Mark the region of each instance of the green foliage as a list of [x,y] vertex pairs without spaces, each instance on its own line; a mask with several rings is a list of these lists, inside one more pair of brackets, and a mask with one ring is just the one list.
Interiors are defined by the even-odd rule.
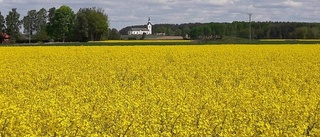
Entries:
[[24,29],[24,33],[28,35],[28,38],[30,35],[30,42],[47,41],[49,38],[46,31],[46,27],[47,17],[47,13],[46,9],[43,8],[38,11],[34,10],[29,10],[26,16],[25,15],[22,21]]
[[48,22],[46,26],[46,30],[48,35],[50,36],[51,40],[54,40],[55,36],[54,38],[54,30],[55,32],[54,28],[55,30],[54,21],[54,17],[56,10],[56,9],[57,8],[53,7],[49,9],[48,14]]
[[[127,35],[128,29],[132,27],[127,27],[120,30],[113,29],[109,29],[108,17],[103,9],[94,7],[92,8],[82,8],[75,14],[70,7],[65,5],[57,9],[54,7],[47,10],[43,8],[39,10],[30,10],[24,18],[20,20],[20,15],[14,7],[5,18],[0,14],[0,32],[5,32],[11,36],[11,41],[14,42],[20,39],[25,39],[26,35],[18,34],[23,24],[24,33],[32,35],[32,40],[46,41],[50,39],[57,41],[78,41],[82,42],[93,41],[97,41],[107,39],[121,39],[120,35]],[[153,29],[154,33],[161,33],[170,36],[182,36],[186,39],[192,38],[193,39],[217,39],[217,37],[230,37],[248,39],[249,37],[249,22],[243,22],[235,21],[230,23],[196,23],[174,24],[154,24]],[[252,30],[251,34],[253,39],[320,39],[320,23],[288,22],[251,22]],[[137,27],[146,27],[144,26],[134,26]]]
[[141,36],[140,40],[144,40],[146,36],[146,33],[143,33],[142,38]]
[[11,37],[11,42],[14,43],[15,43],[15,41],[19,39],[19,32],[21,25],[21,21],[19,20],[20,16],[20,14],[18,13],[16,8],[13,8],[6,17],[5,19],[6,21],[6,31]]
[[35,23],[35,27],[37,32],[44,31],[46,31],[42,29],[45,29],[46,25],[47,25],[48,15],[47,16],[48,13],[46,9],[43,8],[41,9],[37,12],[37,18]]
[[[214,23],[216,22],[208,23],[199,23],[177,24],[154,24],[153,27],[155,31],[155,34],[160,33],[164,33],[168,35],[186,36],[188,34],[192,39],[196,39],[211,38],[228,36],[233,37],[238,37],[242,38],[249,39],[249,23],[244,21],[238,22],[240,21],[235,21],[230,23],[224,22],[226,23]],[[251,22],[252,38],[255,39],[316,39],[320,38],[320,23],[314,23],[292,22]],[[126,35],[130,27],[125,27],[118,32],[122,35]],[[142,26],[133,26],[136,27],[144,27]]]
[[[54,6],[47,11],[45,8],[41,8],[38,12],[37,10],[32,10],[28,11],[27,15],[23,17],[23,19],[19,21],[20,15],[15,8],[10,11],[5,20],[0,11],[0,32],[7,32],[11,37],[13,42],[17,40],[21,42],[26,40],[26,36],[31,36],[31,41],[48,41],[48,40],[65,42],[66,41],[79,41],[83,42],[92,41],[97,41],[105,39],[109,39],[109,32],[108,34],[109,26],[108,17],[102,8],[81,8],[76,15],[69,6],[64,5],[57,9]],[[111,39],[120,39],[120,37],[117,30],[113,30]],[[18,34],[21,28],[21,25],[23,25],[23,31],[25,35]]]
[[114,29],[109,29],[109,33],[110,31],[108,38],[110,40],[117,40],[121,39],[121,37],[117,29],[113,28]]
[[80,41],[86,41],[88,40],[93,41],[97,41],[102,40],[103,36],[107,34],[109,25],[108,22],[108,17],[105,13],[103,9],[94,7],[92,8],[82,8],[78,11],[77,16],[77,24],[76,26],[78,35],[77,38]]
[[[252,22],[252,37],[255,39],[313,39],[320,38],[319,34],[319,23],[307,23],[287,22]],[[244,38],[249,38],[249,22],[233,22],[231,23],[206,23],[198,26],[192,27],[190,34],[191,38],[196,39],[200,39],[204,37],[219,35],[220,36],[228,36]]]
[[49,10],[48,18],[49,22],[47,25],[47,29],[46,30],[49,36],[53,39],[64,42],[67,40],[70,41],[73,39],[74,29],[75,22],[76,18],[76,16],[72,10],[69,6],[64,5],[59,8],[60,9],[55,9],[54,7],[50,9]]
[[6,31],[5,30],[5,21],[4,17],[1,13],[0,11],[0,32]]
[[28,11],[27,16],[24,16],[23,20],[22,21],[22,22],[24,29],[24,33],[28,34],[29,35],[33,35],[36,30],[36,25],[37,15],[37,11],[35,10],[32,10]]
[[308,28],[309,27],[298,27],[300,28],[296,28],[293,33],[293,36],[295,36],[295,38],[300,38],[304,39],[307,38]]
[[71,39],[71,38],[73,34],[73,27],[75,23],[75,15],[71,8],[65,5],[62,6],[54,12],[52,26],[55,29],[52,29],[53,33],[53,37],[57,38],[61,40],[63,41],[61,42],[65,42],[66,39]]
[[40,42],[48,41],[49,39],[49,37],[46,31],[45,27],[41,28],[40,30],[39,32],[38,30],[36,34],[32,36],[32,40],[33,39],[37,42],[41,41]]
[[79,12],[77,13],[77,17],[76,28],[75,39],[81,42],[87,42],[89,39],[89,30],[88,26],[89,28],[87,17],[86,19],[86,14]]
[[161,27],[156,27],[155,30],[156,33],[166,33],[167,29],[165,26],[159,26]]

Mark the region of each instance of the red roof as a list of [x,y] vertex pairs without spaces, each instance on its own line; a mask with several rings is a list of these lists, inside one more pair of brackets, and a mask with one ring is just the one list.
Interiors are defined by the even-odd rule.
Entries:
[[10,36],[8,34],[4,33],[3,34],[4,39],[10,39]]

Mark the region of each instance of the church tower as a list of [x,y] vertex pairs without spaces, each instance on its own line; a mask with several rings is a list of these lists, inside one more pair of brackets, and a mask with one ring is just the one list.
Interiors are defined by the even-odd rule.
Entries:
[[148,20],[147,26],[149,33],[149,35],[152,35],[152,25],[150,21],[150,16]]

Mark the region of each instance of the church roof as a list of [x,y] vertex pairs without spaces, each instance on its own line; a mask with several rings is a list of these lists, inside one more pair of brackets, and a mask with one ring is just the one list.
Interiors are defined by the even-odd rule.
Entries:
[[150,31],[146,28],[132,28],[129,30],[134,31]]

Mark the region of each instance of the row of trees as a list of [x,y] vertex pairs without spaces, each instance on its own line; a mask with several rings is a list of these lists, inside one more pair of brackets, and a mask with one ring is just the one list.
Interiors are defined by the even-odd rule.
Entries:
[[[251,22],[251,32],[252,38],[257,39],[313,39],[320,38],[320,23],[315,23],[293,22]],[[190,37],[194,39],[199,38],[215,36],[229,36],[245,38],[249,38],[250,33],[249,24],[248,22],[233,22],[231,23],[211,23],[205,24],[195,27],[190,30]]]
[[[231,23],[199,23],[177,24],[156,24],[153,26],[154,34],[161,33],[161,34],[165,33],[167,35],[184,36],[188,35],[191,39],[211,38],[228,36],[245,38],[249,38],[249,22],[242,22],[236,21]],[[320,23],[315,23],[293,22],[251,22],[251,30],[252,38],[257,39],[309,39],[320,38]],[[126,35],[127,32],[130,27],[126,27],[119,31],[122,35]],[[145,27],[143,26],[137,26],[140,27]]]
[[[14,7],[5,17],[0,13],[0,33],[4,32],[10,35],[12,42],[26,42],[31,38],[32,42],[43,41],[48,41],[48,40],[65,42],[66,41],[79,41],[83,42],[88,41],[93,41],[107,39],[121,39],[120,34],[125,35],[131,27],[125,27],[119,31],[115,29],[109,29],[108,17],[102,8],[82,8],[76,13],[68,6],[64,5],[57,9],[54,7],[47,10],[43,8],[39,10],[30,10],[20,21],[20,15]],[[157,24],[153,25],[154,34],[160,33],[162,34],[180,36],[187,36],[193,39],[212,38],[228,36],[245,38],[249,38],[249,22],[242,22],[236,21],[231,23],[198,23],[176,24]],[[252,38],[259,39],[307,39],[320,38],[320,23],[288,22],[251,22],[251,30]],[[146,27],[144,26],[134,26],[137,27]],[[20,33],[22,29],[24,33]]]
[[[49,40],[65,42],[66,41],[92,41],[105,39],[109,39],[109,31],[112,32],[117,31],[113,29],[109,29],[108,17],[106,13],[100,8],[92,7],[94,8],[82,8],[76,13],[68,6],[64,5],[57,9],[54,7],[47,10],[43,8],[38,11],[36,10],[32,10],[28,11],[27,15],[20,21],[20,14],[18,13],[16,8],[14,8],[9,12],[5,18],[0,11],[0,31],[8,34],[11,36],[12,42],[29,40],[30,36],[33,41],[45,41]],[[23,34],[19,31],[23,29]]]

